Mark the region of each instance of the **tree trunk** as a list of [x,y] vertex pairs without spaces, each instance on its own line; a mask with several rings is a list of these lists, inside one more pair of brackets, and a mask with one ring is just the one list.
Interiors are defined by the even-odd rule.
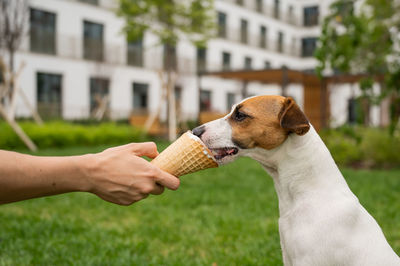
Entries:
[[170,142],[175,140],[177,136],[176,131],[176,112],[175,91],[175,84],[174,80],[172,76],[172,72],[168,71],[167,75],[168,85],[168,103],[169,101],[168,108],[168,113],[169,117],[168,121],[169,127],[169,138]]
[[173,48],[170,44],[166,44],[166,50],[165,48],[166,56],[166,70],[167,76],[168,110],[168,137],[170,141],[174,141],[176,138],[176,109],[174,87],[175,89],[175,80],[172,76],[174,71],[175,71],[175,63],[172,58]]
[[[11,49],[9,49],[9,72],[11,76],[11,77],[15,76],[14,75],[14,51]],[[13,96],[14,90],[14,85],[15,83],[13,78],[12,78],[11,79],[9,85],[8,100],[10,104],[11,104]],[[11,119],[13,119],[12,117]]]

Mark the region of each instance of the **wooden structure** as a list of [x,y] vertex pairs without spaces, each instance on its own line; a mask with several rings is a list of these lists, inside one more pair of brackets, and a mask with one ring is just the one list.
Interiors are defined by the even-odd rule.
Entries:
[[[312,124],[317,131],[328,126],[330,115],[329,97],[328,88],[330,84],[351,84],[359,82],[360,80],[372,76],[365,74],[358,74],[354,75],[350,74],[342,74],[329,76],[319,77],[316,74],[293,70],[284,67],[280,69],[250,70],[231,71],[209,72],[199,73],[199,80],[203,76],[217,76],[222,78],[239,80],[243,82],[242,92],[241,93],[243,98],[247,97],[247,84],[250,82],[259,82],[265,84],[276,84],[281,86],[281,95],[287,96],[286,89],[289,84],[302,84],[304,91],[304,111]],[[371,77],[377,82],[381,83],[384,77],[383,75]],[[202,84],[200,80],[198,84]]]
[[132,113],[129,119],[130,124],[135,127],[141,128],[141,129],[145,130],[145,132],[151,135],[158,136],[166,134],[168,129],[160,123],[158,117],[153,119],[153,120],[150,126],[148,128],[146,124],[150,116],[149,115],[145,113],[140,113],[138,114]]
[[286,89],[289,84],[301,84],[304,89],[304,111],[316,130],[320,130],[322,128],[327,126],[327,122],[329,118],[329,96],[327,92],[327,83],[325,78],[321,79],[314,74],[284,68],[280,69],[250,70],[212,72],[202,73],[201,76],[217,76],[222,78],[239,80],[243,82],[242,95],[243,98],[247,97],[247,84],[250,82],[259,82],[265,84],[275,84],[281,86],[281,93],[283,96],[287,96]]

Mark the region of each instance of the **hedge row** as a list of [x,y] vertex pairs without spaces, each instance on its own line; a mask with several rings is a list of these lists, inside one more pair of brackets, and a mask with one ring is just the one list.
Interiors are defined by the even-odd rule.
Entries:
[[333,157],[338,164],[347,166],[364,167],[400,167],[400,132],[396,131],[392,136],[387,129],[345,126],[337,129],[323,130],[320,134],[325,143],[329,149]]
[[[127,124],[118,124],[110,122],[95,124],[83,125],[61,121],[47,122],[42,126],[40,126],[32,122],[26,121],[18,123],[32,140],[39,148],[78,146],[91,146],[103,144],[117,144],[144,141],[146,138],[142,131]],[[0,149],[23,149],[25,146],[8,124],[0,121]]]

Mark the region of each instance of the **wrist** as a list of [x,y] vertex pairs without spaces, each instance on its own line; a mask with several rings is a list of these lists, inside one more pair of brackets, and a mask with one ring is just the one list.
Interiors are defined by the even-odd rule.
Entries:
[[77,190],[80,191],[86,192],[90,192],[94,191],[94,186],[93,177],[95,172],[96,166],[96,158],[94,154],[84,154],[86,155],[76,156],[76,160],[78,168],[78,172],[77,176],[80,180],[77,180],[78,187],[79,186]]

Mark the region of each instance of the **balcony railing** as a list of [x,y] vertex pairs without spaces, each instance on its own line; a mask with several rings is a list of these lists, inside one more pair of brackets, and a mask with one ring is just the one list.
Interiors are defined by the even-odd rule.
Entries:
[[226,39],[235,42],[247,45],[253,47],[272,52],[275,52],[292,56],[299,57],[301,54],[299,40],[295,43],[284,43],[281,50],[278,44],[278,40],[266,37],[265,41],[260,38],[262,38],[261,34],[248,33],[247,42],[243,43],[240,29],[231,28],[227,30],[227,38]]
[[248,9],[253,11],[267,16],[273,18],[277,19],[289,24],[296,26],[303,26],[303,24],[299,16],[296,15],[287,11],[282,10],[282,7],[279,11],[279,14],[275,14],[275,9],[273,5],[269,5],[263,4],[260,10],[260,6],[257,6],[257,1],[253,0],[249,0],[243,1],[243,5],[238,5],[236,0],[222,0]]
[[[36,54],[42,54],[45,56],[54,56],[60,58],[82,60],[96,64],[110,64],[124,66],[129,66],[127,50],[127,45],[105,42],[101,45],[93,45],[91,53],[97,56],[104,50],[103,56],[101,61],[95,61],[90,59],[85,59],[84,50],[84,39],[79,37],[64,35],[57,35],[56,42],[55,53],[51,55],[45,52],[30,51],[29,42],[29,38],[25,39],[20,51],[24,52],[28,52]],[[244,45],[256,48],[260,50],[279,53],[290,56],[301,57],[300,43],[284,43],[281,52],[278,48],[278,40],[265,37],[265,44],[261,40],[261,35],[250,33],[249,32],[246,45],[241,43],[240,29],[227,28],[227,40],[235,42],[239,45]],[[143,65],[138,67],[150,70],[158,70],[163,68],[163,49],[156,47],[147,48],[143,47]],[[180,74],[194,74],[198,72],[196,58],[180,56],[178,49],[177,67]],[[202,62],[202,71],[215,71],[222,70],[222,62],[210,66],[209,62],[206,62],[206,68]]]

